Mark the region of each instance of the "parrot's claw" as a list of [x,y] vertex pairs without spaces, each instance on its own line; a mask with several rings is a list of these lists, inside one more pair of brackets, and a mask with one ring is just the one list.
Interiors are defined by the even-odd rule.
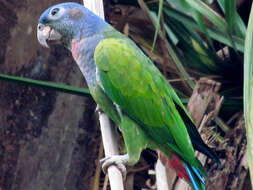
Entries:
[[97,104],[95,111],[95,113],[101,114],[103,111],[101,110],[99,105]]
[[123,155],[116,155],[109,157],[104,158],[100,160],[101,165],[102,163],[102,168],[104,172],[105,173],[106,173],[108,168],[112,165],[116,165],[118,167],[122,174],[124,180],[126,179],[126,175],[127,173],[125,165],[128,164],[129,156],[130,155],[127,154]]

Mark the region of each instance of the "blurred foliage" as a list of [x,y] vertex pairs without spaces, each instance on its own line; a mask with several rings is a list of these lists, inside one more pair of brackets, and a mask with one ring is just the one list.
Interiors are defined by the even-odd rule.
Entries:
[[[236,112],[242,109],[243,83],[243,62],[244,40],[246,33],[246,26],[236,10],[236,0],[231,0],[227,1],[223,0],[219,0],[216,2],[211,1],[191,0],[147,0],[125,1],[119,0],[114,4],[132,6],[142,9],[148,17],[152,24],[154,29],[152,33],[153,41],[149,41],[143,36],[135,34],[131,34],[131,29],[128,35],[132,38],[144,49],[148,47],[150,49],[145,51],[157,64],[163,72],[169,79],[174,78],[181,79],[182,83],[177,82],[177,92],[183,97],[189,97],[194,86],[195,81],[202,77],[208,77],[220,82],[222,85],[220,93],[224,98],[224,103],[221,110],[221,117],[227,119]],[[167,55],[167,63],[157,63],[157,57],[162,57],[163,61]],[[210,7],[212,2],[216,4],[216,10]],[[165,47],[167,52],[161,51],[161,46]],[[139,40],[142,36],[145,40]],[[156,43],[155,47],[152,43]]]

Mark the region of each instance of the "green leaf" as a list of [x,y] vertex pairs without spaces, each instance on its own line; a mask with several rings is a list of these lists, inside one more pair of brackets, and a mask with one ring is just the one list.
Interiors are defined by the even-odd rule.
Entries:
[[156,29],[155,32],[153,43],[152,48],[153,51],[157,38],[159,30],[160,31],[161,31],[161,27],[160,25],[162,12],[163,6],[163,0],[159,0],[159,7],[158,14],[158,18],[156,22],[155,29]]
[[[168,16],[175,19],[179,21],[188,27],[198,31],[201,32],[201,31],[198,25],[194,20],[194,19],[189,16],[170,7],[166,7],[166,9],[164,9],[164,13]],[[212,38],[231,47],[233,47],[233,45],[230,39],[227,34],[227,33],[222,32],[209,26],[207,28],[208,33],[210,36]],[[237,37],[232,35],[233,43],[234,41],[237,50],[243,52],[244,48],[244,39]]]
[[227,30],[227,24],[224,19],[209,7],[206,4],[199,0],[185,0],[192,8],[198,11],[204,16],[211,22],[220,30],[224,32],[228,31]]
[[253,184],[253,150],[252,152],[253,143],[252,138],[253,140],[253,97],[252,93],[253,89],[253,56],[252,58],[253,52],[253,4],[252,4],[248,26],[246,34],[245,46],[244,61],[244,113],[246,130],[247,140],[247,146],[248,160],[250,172],[251,182],[252,186]]
[[200,28],[202,33],[204,33],[206,37],[209,44],[212,48],[214,51],[214,46],[209,34],[207,28],[206,24],[205,24],[202,16],[199,12],[195,10],[194,12],[193,10],[193,14],[195,19],[199,25]]
[[175,52],[175,48],[171,48],[173,47],[168,43],[166,43],[166,47],[169,53],[176,65],[180,73],[186,81],[189,86],[193,89],[194,89],[195,83],[191,80],[189,75],[186,71],[181,62],[181,61],[178,56],[176,50]]
[[[230,28],[232,27],[233,30],[238,37],[245,38],[246,32],[246,27],[243,21],[238,13],[237,14],[235,3],[233,2],[234,0],[229,1],[225,0],[218,0],[218,2],[225,15],[227,15],[226,18],[227,22],[228,22]],[[228,15],[232,15],[231,17]],[[229,20],[231,20],[231,21],[227,21]],[[233,24],[234,22],[234,26]],[[228,12],[230,13],[227,13]]]
[[8,75],[0,74],[0,79],[12,82],[16,82],[17,83],[31,85],[37,87],[41,87],[47,89],[54,90],[66,93],[73,94],[81,96],[89,96],[90,98],[90,94],[88,89],[75,87],[67,85],[59,84],[56,83],[43,81],[35,80],[27,78],[12,76]]
[[[178,42],[178,38],[177,37],[173,32],[170,27],[166,24],[165,25],[165,30],[167,34],[175,46]],[[159,20],[155,12],[151,11],[150,12],[150,13],[153,18],[155,22],[159,22]],[[154,38],[153,45],[154,46],[155,39]],[[159,30],[156,29],[157,34]],[[152,48],[153,50],[153,47]]]
[[230,31],[234,32],[232,31],[235,29],[233,29],[235,22],[236,7],[236,3],[235,0],[228,0],[230,1],[225,1],[225,18],[228,24]]
[[167,34],[174,45],[177,45],[179,41],[177,37],[173,32],[170,27],[166,24],[165,25],[165,29]]
[[201,0],[208,4],[212,4],[213,2],[213,0]]

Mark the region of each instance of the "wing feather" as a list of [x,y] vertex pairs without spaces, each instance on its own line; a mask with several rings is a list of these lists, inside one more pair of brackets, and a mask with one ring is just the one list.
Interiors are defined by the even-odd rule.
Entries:
[[183,107],[182,103],[172,88],[157,68],[153,64],[152,62],[134,43],[127,39],[121,39],[109,38],[100,42],[97,47],[94,54],[95,62],[99,72],[101,82],[106,93],[113,101],[119,105],[122,110],[139,123],[150,136],[156,141],[163,144],[174,144],[179,150],[183,159],[198,167],[199,165],[194,155],[194,150],[185,125],[176,108],[174,102]]

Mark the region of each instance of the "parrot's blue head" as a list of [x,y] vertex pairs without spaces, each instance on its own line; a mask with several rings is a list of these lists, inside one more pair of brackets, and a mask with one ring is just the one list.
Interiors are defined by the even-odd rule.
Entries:
[[86,8],[80,4],[76,3],[72,3],[64,3],[55,5],[49,8],[43,12],[39,19],[39,22],[37,30],[37,36],[40,43],[44,46],[48,47],[48,41],[54,41],[61,42],[68,47],[72,40],[75,39],[85,38],[91,36],[95,34],[100,30],[101,26],[106,24],[102,19],[94,14]]

